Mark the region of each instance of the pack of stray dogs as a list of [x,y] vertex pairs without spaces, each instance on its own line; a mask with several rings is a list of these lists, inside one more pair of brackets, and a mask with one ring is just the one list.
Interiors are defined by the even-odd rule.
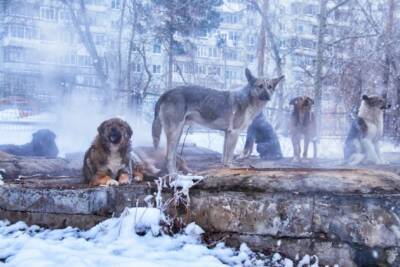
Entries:
[[[179,171],[186,174],[191,172],[183,158],[176,154],[185,125],[194,123],[213,129],[223,131],[224,135],[222,162],[225,166],[231,167],[235,148],[241,133],[247,129],[247,135],[244,149],[237,159],[247,158],[252,154],[254,143],[261,158],[267,160],[279,160],[283,158],[278,138],[262,112],[271,98],[277,86],[284,76],[272,79],[256,78],[246,67],[245,74],[248,83],[242,89],[235,91],[221,91],[194,85],[179,86],[163,93],[156,102],[152,127],[153,147],[138,147],[133,151],[131,145],[132,129],[128,123],[118,118],[112,118],[101,123],[97,128],[98,134],[84,156],[83,175],[87,183],[93,186],[129,184],[133,181],[141,182],[146,174],[156,176],[168,174],[173,178]],[[345,163],[352,165],[365,163],[384,164],[379,147],[379,142],[383,133],[383,118],[384,110],[390,108],[386,96],[363,95],[359,111],[351,126],[343,147]],[[307,96],[300,96],[292,99],[289,104],[293,106],[289,122],[289,131],[293,148],[293,162],[301,162],[308,159],[308,144],[313,143],[313,158],[317,158],[317,124],[313,110],[314,100]],[[0,151],[21,156],[57,157],[58,151],[55,141],[56,136],[51,130],[43,129],[33,134],[32,142],[24,145],[1,145]],[[159,147],[162,129],[166,137],[166,155]],[[303,151],[300,144],[303,138]]]

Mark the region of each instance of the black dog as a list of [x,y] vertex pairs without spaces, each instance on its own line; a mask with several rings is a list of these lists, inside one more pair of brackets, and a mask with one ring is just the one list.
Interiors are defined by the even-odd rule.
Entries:
[[41,129],[32,134],[32,142],[22,145],[14,145],[10,144],[4,145],[0,145],[0,151],[19,156],[39,156],[52,158],[56,158],[59,152],[55,142],[56,134],[50,130],[46,129]]
[[267,122],[265,117],[263,113],[260,113],[253,121],[247,130],[247,134],[244,151],[243,152],[243,157],[247,157],[251,155],[254,143],[258,144],[257,145],[256,149],[262,159],[271,160],[278,160],[283,158],[279,141],[277,136],[274,130],[271,125]]

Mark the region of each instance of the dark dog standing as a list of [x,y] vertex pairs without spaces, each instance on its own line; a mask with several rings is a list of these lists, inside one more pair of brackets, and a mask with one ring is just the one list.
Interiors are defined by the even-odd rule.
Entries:
[[131,159],[130,155],[131,151],[131,143],[130,139],[132,135],[132,129],[126,122],[118,118],[115,118],[104,121],[98,128],[98,134],[91,146],[85,154],[84,160],[83,173],[86,180],[91,185],[116,185],[129,183],[132,170],[131,165]]
[[256,149],[262,159],[269,160],[278,160],[283,158],[279,141],[277,136],[273,128],[267,121],[263,113],[260,113],[253,121],[249,127],[247,133],[245,145],[242,157],[247,157],[251,155],[253,148],[255,142],[257,144]]
[[41,129],[32,134],[32,141],[26,144],[22,145],[16,145],[10,144],[4,145],[0,145],[0,151],[19,156],[36,156],[52,158],[56,158],[59,152],[57,146],[55,142],[56,137],[55,133],[50,130],[46,129]]

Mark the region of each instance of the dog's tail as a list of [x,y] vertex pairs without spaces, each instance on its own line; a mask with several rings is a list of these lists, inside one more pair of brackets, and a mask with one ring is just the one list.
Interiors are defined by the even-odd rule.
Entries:
[[153,147],[156,149],[158,149],[160,141],[161,132],[162,130],[162,126],[161,121],[159,116],[161,103],[161,97],[157,102],[155,108],[154,118],[153,120],[152,127],[152,131]]

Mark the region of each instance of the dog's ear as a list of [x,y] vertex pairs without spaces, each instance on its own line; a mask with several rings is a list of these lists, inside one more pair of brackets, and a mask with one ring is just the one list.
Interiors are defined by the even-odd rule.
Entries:
[[289,105],[294,105],[298,99],[298,97],[295,97],[294,99],[293,97],[289,103]]
[[283,75],[277,78],[273,79],[273,87],[275,90],[275,88],[282,79],[284,79],[285,76]]
[[311,105],[314,105],[314,100],[312,98],[308,97],[307,98],[308,100]]
[[52,131],[48,130],[50,131],[47,133],[49,133],[49,137],[53,140],[57,139],[56,138],[56,134]]
[[364,100],[368,100],[370,98],[368,96],[364,94],[363,96],[362,94],[362,99]]
[[105,126],[107,121],[103,121],[98,127],[97,130],[100,135],[102,135],[104,132]]
[[127,126],[127,133],[130,139],[132,136],[133,132],[131,126],[127,123],[126,122]]
[[247,67],[245,70],[245,75],[249,84],[251,85],[255,85],[254,84],[256,80],[256,77],[253,76],[251,72]]

